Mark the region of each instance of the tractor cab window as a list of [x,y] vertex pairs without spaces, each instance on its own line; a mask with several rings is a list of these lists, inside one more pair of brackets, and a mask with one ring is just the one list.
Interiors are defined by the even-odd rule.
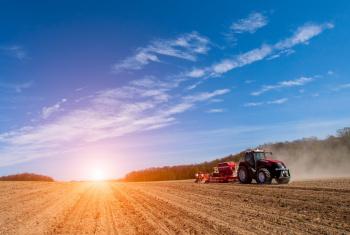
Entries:
[[255,160],[257,161],[262,159],[266,159],[266,157],[264,153],[262,152],[258,152],[260,153],[254,153]]
[[254,163],[254,157],[252,153],[248,153],[246,156],[246,160],[253,168],[255,164]]

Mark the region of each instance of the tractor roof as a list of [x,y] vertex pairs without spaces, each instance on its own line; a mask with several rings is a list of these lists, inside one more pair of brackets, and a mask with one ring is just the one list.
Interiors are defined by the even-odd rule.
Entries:
[[265,152],[265,150],[261,150],[257,149],[258,150],[251,150],[244,152],[246,153],[250,153],[253,152],[251,153],[258,152]]

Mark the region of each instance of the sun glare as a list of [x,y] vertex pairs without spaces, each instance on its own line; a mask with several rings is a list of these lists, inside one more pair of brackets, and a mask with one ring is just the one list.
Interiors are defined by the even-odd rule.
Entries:
[[105,176],[103,171],[100,169],[95,169],[93,173],[93,176],[92,177],[94,181],[98,181],[105,180]]

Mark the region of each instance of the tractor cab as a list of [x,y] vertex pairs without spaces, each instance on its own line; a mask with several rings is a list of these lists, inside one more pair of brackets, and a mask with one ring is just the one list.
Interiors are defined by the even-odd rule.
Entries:
[[260,165],[261,161],[259,160],[266,160],[266,154],[268,153],[272,155],[272,152],[266,152],[262,150],[250,150],[245,152],[245,162],[248,164],[246,165],[254,169],[255,169],[259,168],[261,164]]

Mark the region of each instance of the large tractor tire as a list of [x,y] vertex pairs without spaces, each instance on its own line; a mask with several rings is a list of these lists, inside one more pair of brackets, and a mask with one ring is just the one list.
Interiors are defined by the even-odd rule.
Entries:
[[238,171],[238,178],[240,182],[240,183],[245,184],[250,184],[252,182],[252,178],[246,166],[239,166]]
[[272,180],[271,177],[270,171],[268,169],[264,168],[261,168],[257,171],[256,178],[257,183],[264,184],[270,184]]
[[290,180],[290,177],[287,178],[277,179],[276,180],[278,184],[288,184]]

